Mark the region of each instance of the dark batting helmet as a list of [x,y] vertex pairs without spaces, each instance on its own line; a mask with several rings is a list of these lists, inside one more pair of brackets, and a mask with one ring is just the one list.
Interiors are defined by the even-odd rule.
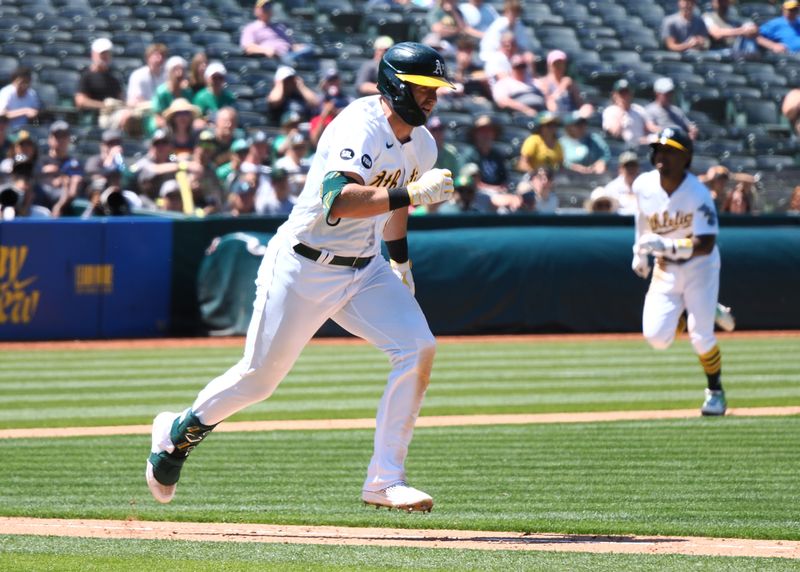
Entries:
[[415,100],[409,84],[413,84],[431,87],[444,87],[455,88],[446,76],[445,61],[437,51],[420,43],[410,42],[402,42],[393,46],[385,52],[379,64],[377,86],[379,91],[387,100],[397,114],[410,125],[421,126],[426,122],[426,116]]
[[691,139],[684,130],[676,126],[669,126],[661,130],[657,135],[654,141],[650,142],[651,152],[650,159],[652,164],[655,164],[655,152],[658,147],[665,146],[676,149],[685,153],[687,157],[686,169],[690,166],[693,154],[693,144]]

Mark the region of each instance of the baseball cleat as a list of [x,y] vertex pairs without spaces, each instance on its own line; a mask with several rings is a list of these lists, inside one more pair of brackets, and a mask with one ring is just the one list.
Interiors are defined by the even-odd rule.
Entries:
[[707,388],[705,391],[705,400],[701,408],[701,414],[704,416],[722,416],[725,414],[727,407],[724,390],[711,390]]
[[715,315],[715,324],[721,329],[727,332],[732,332],[735,328],[735,321],[730,308],[718,303],[716,306]]
[[362,491],[362,500],[367,505],[373,505],[377,508],[384,507],[391,509],[403,510],[409,512],[430,512],[433,506],[433,500],[431,496],[417,489],[412,487],[402,481],[379,491]]
[[174,496],[181,467],[186,458],[176,459],[170,455],[175,448],[171,440],[170,435],[173,423],[179,414],[171,412],[163,412],[156,416],[153,422],[151,452],[147,460],[145,476],[148,487],[155,500],[161,503],[169,503]]

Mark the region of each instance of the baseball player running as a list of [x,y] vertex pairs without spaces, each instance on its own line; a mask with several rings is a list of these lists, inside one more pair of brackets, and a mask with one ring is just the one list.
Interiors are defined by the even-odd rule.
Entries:
[[[181,413],[164,412],[155,417],[152,430],[152,449],[146,464],[146,482],[155,499],[163,504],[172,500],[185,458],[218,423],[249,405],[268,398],[290,370],[306,344],[328,318],[384,351],[392,366],[377,413],[374,450],[361,493],[364,503],[410,511],[430,511],[434,502],[429,495],[407,484],[404,465],[415,422],[429,382],[436,342],[416,301],[406,238],[408,207],[446,201],[454,192],[451,172],[433,168],[437,155],[435,140],[423,126],[437,103],[437,87],[454,88],[447,78],[444,59],[433,49],[418,43],[405,42],[388,49],[379,64],[378,95],[358,99],[345,108],[323,132],[304,188],[290,216],[269,243],[257,274],[257,292],[242,359],[200,391],[192,406]],[[392,262],[386,262],[381,255],[381,239],[385,241]]]
[[[709,191],[689,170],[693,152],[692,140],[678,127],[667,127],[662,130],[651,145],[651,162],[656,168],[637,177],[632,187],[637,198],[636,233],[632,269],[645,280],[653,270],[653,276],[645,300],[643,312],[643,335],[654,349],[667,349],[673,342],[681,315],[685,310],[688,316],[687,323],[691,341],[707,377],[707,387],[701,411],[702,415],[724,415],[726,410],[725,396],[721,383],[721,355],[714,332],[715,314],[721,314],[717,321],[727,329],[733,326],[729,310],[717,303],[719,285],[720,257],[716,242],[718,231],[717,213]],[[651,266],[649,254],[655,257],[655,269]]]

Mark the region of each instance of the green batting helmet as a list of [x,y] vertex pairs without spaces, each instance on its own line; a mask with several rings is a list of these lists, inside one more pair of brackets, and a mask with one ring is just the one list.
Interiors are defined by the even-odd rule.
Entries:
[[444,87],[455,88],[447,78],[444,58],[434,49],[416,42],[403,42],[394,45],[385,52],[379,64],[377,86],[380,93],[386,98],[393,109],[404,121],[413,126],[422,126],[426,120],[425,114],[417,104],[408,84],[413,84],[431,87]]

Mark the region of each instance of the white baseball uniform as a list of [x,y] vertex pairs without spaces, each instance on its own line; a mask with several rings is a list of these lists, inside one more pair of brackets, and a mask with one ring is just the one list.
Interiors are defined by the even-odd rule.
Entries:
[[[192,408],[203,424],[214,425],[247,406],[269,397],[292,367],[305,345],[328,318],[384,351],[393,366],[377,413],[373,454],[364,488],[375,492],[405,479],[404,464],[414,426],[429,380],[436,343],[420,307],[406,286],[394,275],[387,261],[381,255],[382,233],[391,213],[373,217],[327,220],[322,201],[323,176],[333,171],[358,173],[368,185],[391,188],[405,186],[433,167],[437,156],[435,140],[423,126],[415,128],[406,144],[397,140],[383,112],[379,95],[358,99],[342,111],[324,131],[298,203],[268,245],[258,272],[256,298],[242,359],[227,372],[210,382],[199,394]],[[365,267],[357,268],[333,264],[333,257],[373,257]],[[298,243],[321,253],[316,262],[294,251]]]
[[[715,347],[714,323],[719,285],[720,257],[716,245],[710,254],[695,256],[687,260],[672,261],[665,258],[663,263],[656,264],[643,308],[643,334],[653,347],[662,349],[671,346],[680,315],[686,309],[688,316],[687,324],[693,348],[701,356]],[[637,197],[636,238],[650,232],[675,239],[718,234],[718,219],[713,200],[707,188],[692,174],[688,173],[679,187],[670,195],[662,188],[658,171],[653,170],[637,177],[633,184],[633,191]]]

